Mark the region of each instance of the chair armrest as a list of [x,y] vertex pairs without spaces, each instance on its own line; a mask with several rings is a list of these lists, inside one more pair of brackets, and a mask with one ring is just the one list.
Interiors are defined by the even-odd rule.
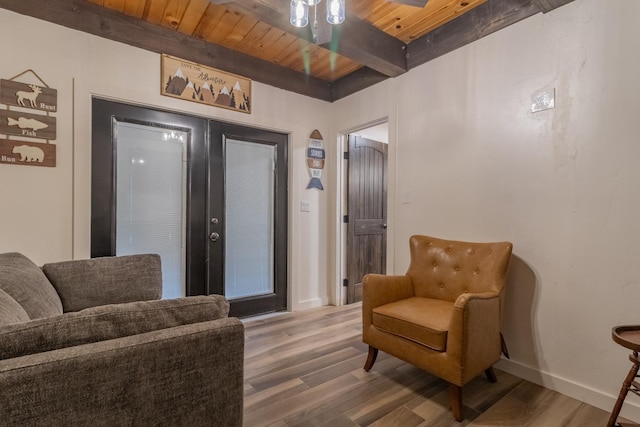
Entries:
[[216,320],[181,326],[118,339],[94,343],[0,361],[0,416],[3,426],[95,425],[100,426],[127,425],[163,425],[180,426],[213,425],[242,426],[244,329],[242,324],[237,318],[224,318]]
[[497,361],[500,357],[501,346],[500,339],[500,294],[496,292],[485,292],[483,293],[466,293],[459,296],[454,304],[454,308],[447,338],[447,354],[453,357],[463,368],[463,383],[476,376]]
[[410,278],[405,275],[392,275],[366,274],[363,279],[363,300],[362,304],[363,316],[363,329],[365,330],[372,325],[372,310],[377,307],[385,304],[414,296],[413,286]]
[[488,300],[494,298],[498,298],[501,296],[495,292],[483,292],[481,293],[464,293],[459,296],[454,303],[454,308],[460,308],[464,309],[464,308],[470,301],[477,300]]
[[162,292],[162,277],[160,256],[156,254],[144,254],[138,255],[107,257],[84,260],[77,260],[45,264],[42,269],[49,280],[55,288],[62,302],[64,312],[80,311],[86,308],[109,304],[114,304],[138,301],[160,299]]

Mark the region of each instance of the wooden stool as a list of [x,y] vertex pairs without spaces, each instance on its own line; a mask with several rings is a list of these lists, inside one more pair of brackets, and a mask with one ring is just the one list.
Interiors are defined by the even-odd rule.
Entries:
[[629,349],[634,352],[628,357],[633,364],[625,380],[624,381],[610,418],[606,427],[613,427],[621,424],[616,424],[617,419],[628,391],[630,391],[637,395],[640,395],[640,383],[636,380],[640,366],[638,355],[640,348],[640,325],[634,326],[617,326],[612,329],[612,339],[620,345]]

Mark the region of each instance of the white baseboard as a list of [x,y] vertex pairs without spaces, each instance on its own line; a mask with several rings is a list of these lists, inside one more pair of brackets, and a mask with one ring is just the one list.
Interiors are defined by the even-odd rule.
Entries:
[[320,298],[308,299],[310,300],[299,301],[292,306],[292,311],[299,311],[322,306],[327,305],[327,300]]
[[[593,388],[533,368],[515,361],[502,358],[495,366],[496,368],[544,387],[576,399],[586,403],[610,413],[612,410],[617,398],[617,393],[615,396]],[[637,401],[637,397],[630,392],[624,403],[620,416],[635,422],[640,422],[640,406]],[[622,386],[622,382],[624,378],[620,378],[620,386]]]

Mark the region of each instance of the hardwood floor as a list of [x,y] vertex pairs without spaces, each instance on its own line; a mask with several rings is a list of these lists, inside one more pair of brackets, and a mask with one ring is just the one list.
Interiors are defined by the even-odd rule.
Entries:
[[448,408],[448,385],[441,380],[382,352],[370,373],[363,370],[368,348],[361,341],[361,304],[341,307],[327,307],[255,320],[245,320],[246,334],[245,357],[245,400],[244,425],[248,427],[261,426],[289,427],[294,426],[400,426],[539,426],[544,427],[565,426],[572,427],[605,426],[609,413],[496,369],[498,383],[489,383],[483,374],[463,388],[464,420],[461,424],[453,419]]

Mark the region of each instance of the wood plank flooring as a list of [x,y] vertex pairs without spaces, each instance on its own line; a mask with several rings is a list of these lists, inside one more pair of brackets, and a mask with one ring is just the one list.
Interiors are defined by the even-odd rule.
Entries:
[[375,426],[379,427],[446,426],[481,426],[600,427],[606,425],[609,413],[496,369],[499,382],[492,384],[482,375],[463,388],[464,420],[461,424],[453,419],[448,408],[448,384],[437,378],[382,352],[370,373],[362,369],[367,355],[367,347],[361,342],[361,304],[340,307],[326,307],[254,320],[246,320],[244,425],[248,427],[265,426],[283,427],[304,426]]

